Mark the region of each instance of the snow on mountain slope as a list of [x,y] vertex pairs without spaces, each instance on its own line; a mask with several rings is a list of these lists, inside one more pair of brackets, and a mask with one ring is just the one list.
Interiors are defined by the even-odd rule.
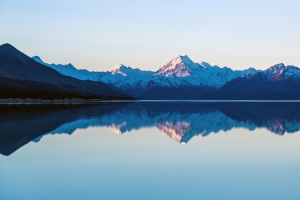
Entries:
[[139,69],[134,69],[130,67],[127,67],[121,64],[114,67],[110,70],[105,72],[97,72],[79,69],[77,69],[71,64],[64,65],[60,64],[48,64],[42,61],[38,56],[34,56],[33,59],[38,62],[57,71],[62,74],[76,78],[82,80],[101,81],[107,84],[110,84],[123,89],[134,88],[137,82],[141,82],[148,81],[152,76],[155,73],[151,71],[143,71]]
[[248,79],[263,79],[273,81],[279,80],[296,79],[300,79],[300,68],[290,65],[286,66],[282,63],[279,63],[263,71],[258,71],[254,73],[250,73],[249,77],[248,75],[247,78]]
[[[48,64],[43,62],[39,57],[33,57],[36,61],[54,69],[62,74],[83,80],[101,81],[109,85],[115,86],[127,94],[139,99],[197,99],[202,98],[201,94],[206,94],[210,92],[218,90],[218,93],[226,96],[230,93],[239,94],[249,91],[244,88],[242,91],[232,88],[232,84],[228,89],[227,83],[231,83],[231,81],[239,77],[245,77],[245,80],[255,79],[260,80],[265,79],[269,81],[275,81],[291,79],[295,79],[300,80],[300,68],[293,66],[286,66],[281,63],[273,66],[268,69],[263,71],[252,68],[244,70],[233,70],[227,67],[212,66],[206,62],[193,62],[187,55],[182,55],[173,59],[169,62],[162,66],[155,72],[136,69],[122,65],[118,65],[106,72],[90,72],[86,70],[77,70],[72,64],[64,65]],[[259,83],[253,91],[264,93]],[[278,86],[278,90],[286,90],[287,86]],[[272,83],[270,87],[265,85],[264,89],[269,88],[274,90]],[[253,84],[249,83],[249,87],[253,88]],[[230,97],[231,98],[238,98],[236,96]],[[227,86],[225,89],[221,86]],[[251,98],[247,96],[242,98]],[[259,98],[268,98],[259,96]],[[276,97],[267,97],[271,99]],[[221,87],[224,89],[220,92]],[[238,84],[234,81],[234,85]],[[215,96],[212,98],[220,98]]]
[[285,66],[284,64],[280,63],[269,68],[265,70],[243,78],[243,77],[235,79],[225,84],[217,91],[212,94],[207,98],[222,99],[228,99],[243,100],[247,99],[256,100],[298,100],[300,97],[300,91],[299,87],[300,81],[300,68],[293,66]]
[[286,66],[282,63],[281,63],[273,66],[262,72],[268,79],[273,80],[279,80],[291,78],[291,79],[295,79],[300,78],[300,70],[298,67],[292,66]]
[[157,75],[168,77],[186,77],[191,75],[191,73],[192,69],[196,69],[198,66],[199,65],[195,63],[186,55],[182,55],[173,59],[168,63],[160,67],[160,68],[156,74]]
[[137,87],[141,87],[142,86],[136,84],[139,83],[144,82],[144,84],[149,81],[154,73],[155,72],[149,71],[145,71],[138,69],[134,69],[130,67],[127,67],[121,64],[114,67],[109,71],[98,75],[97,80],[100,80],[108,84],[110,84],[125,90],[128,89],[132,89]]
[[257,70],[250,68],[246,70],[235,70],[225,67],[212,66],[206,62],[196,63],[191,60],[187,55],[182,55],[173,59],[165,65],[161,66],[159,70],[155,72],[136,69],[122,65],[118,65],[107,72],[90,72],[86,70],[78,70],[72,65],[48,64],[42,61],[38,56],[34,56],[33,59],[47,66],[52,68],[65,75],[84,80],[102,81],[124,89],[133,88],[144,88],[152,80],[154,85],[160,85],[166,87],[177,87],[185,85],[204,86],[212,87],[217,89],[229,81],[239,76],[244,76],[255,73]]
[[173,59],[168,63],[160,67],[160,68],[155,75],[156,77],[155,81],[159,82],[159,78],[156,78],[161,76],[168,77],[170,82],[174,85],[178,86],[183,84],[190,85],[195,85],[193,86],[199,85],[208,86],[217,89],[226,83],[235,78],[241,76],[246,76],[254,73],[258,71],[253,68],[250,68],[246,70],[233,70],[227,67],[212,66],[205,62],[196,63],[191,60],[188,56],[184,55],[185,56],[179,56]]
[[[101,81],[105,83],[119,88],[130,95],[135,95],[142,94],[141,98],[143,98],[143,92],[149,94],[147,90],[154,88],[173,88],[173,89],[180,88],[199,88],[199,92],[219,88],[231,80],[240,76],[248,76],[257,72],[257,70],[250,68],[246,70],[233,70],[227,67],[212,66],[205,62],[195,63],[186,55],[182,55],[173,59],[166,64],[161,66],[157,72],[150,71],[146,71],[125,66],[121,64],[114,67],[109,71],[105,72],[92,72],[85,70],[78,70],[72,64],[65,65],[49,64],[45,63],[38,57],[34,55],[33,59],[43,64],[56,70],[62,74],[83,80]],[[172,95],[173,91],[169,94]]]

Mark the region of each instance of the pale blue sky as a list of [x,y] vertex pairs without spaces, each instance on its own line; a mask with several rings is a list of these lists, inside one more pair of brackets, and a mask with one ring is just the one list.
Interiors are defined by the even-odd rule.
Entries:
[[259,0],[245,1],[231,0],[227,1],[219,0],[189,0],[181,1],[177,0],[167,1],[158,0],[144,1],[133,0],[129,1],[109,0],[62,1],[58,0],[47,1],[27,0],[0,0],[0,43],[9,43],[30,56],[38,55],[46,62],[63,63],[72,63],[78,68],[85,68],[89,70],[99,71],[108,70],[119,63],[136,68],[156,70],[164,63],[181,54],[186,54],[194,61],[204,61],[221,66],[226,66],[236,69],[244,69],[250,67],[265,69],[274,64],[281,62],[295,65],[300,67],[300,11],[300,0]]

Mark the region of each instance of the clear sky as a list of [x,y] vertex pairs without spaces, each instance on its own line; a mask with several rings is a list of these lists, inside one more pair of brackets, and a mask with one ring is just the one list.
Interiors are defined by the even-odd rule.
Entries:
[[97,71],[106,71],[118,64],[122,64],[136,68],[156,70],[164,63],[181,54],[186,54],[194,61],[204,61],[221,66],[226,66],[236,69],[244,69],[250,67],[265,69],[276,63],[292,64],[300,67],[300,11],[300,0],[254,0],[250,1],[230,0],[164,0],[141,1],[137,0],[82,0],[65,1],[57,0],[46,1],[30,0],[0,0],[0,44],[9,43],[30,56],[39,55],[45,62],[62,64],[71,63],[76,67]]

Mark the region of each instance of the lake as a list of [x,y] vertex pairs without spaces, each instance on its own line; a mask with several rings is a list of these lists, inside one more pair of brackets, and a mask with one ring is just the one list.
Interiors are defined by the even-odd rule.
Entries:
[[0,200],[12,200],[95,199],[247,199],[285,199],[300,199],[300,132],[300,103],[286,102],[194,102],[159,101],[155,102],[120,102],[83,105],[0,105]]

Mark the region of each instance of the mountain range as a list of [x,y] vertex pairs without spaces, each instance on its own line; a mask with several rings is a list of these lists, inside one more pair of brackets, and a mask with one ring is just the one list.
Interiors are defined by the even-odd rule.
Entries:
[[170,100],[177,99],[181,100],[198,99],[208,100],[212,99],[237,100],[295,100],[300,99],[300,89],[298,86],[300,83],[300,69],[295,66],[286,66],[282,63],[274,65],[265,70],[258,70],[251,68],[244,70],[233,70],[227,67],[212,66],[206,62],[201,62],[197,63],[193,61],[186,55],[182,55],[173,59],[169,62],[163,65],[156,71],[146,71],[129,67],[122,65],[117,65],[110,70],[105,72],[92,72],[85,70],[78,70],[73,65],[49,64],[45,63],[37,56],[32,57],[34,60],[57,71],[62,74],[82,80],[102,81],[108,85],[116,87],[120,91],[138,99],[161,99]]
[[300,100],[300,68],[293,66],[286,66],[282,63],[273,66],[263,71],[252,74],[247,77],[239,77],[230,81],[221,87],[218,91],[214,91],[202,97],[205,99],[226,99],[245,100],[243,99],[254,100],[260,99],[267,100]]
[[50,64],[43,62],[41,58],[37,56],[32,57],[34,60],[57,71],[62,74],[82,80],[102,81],[108,85],[116,87],[121,91],[138,99],[197,99],[201,98],[201,94],[217,90],[226,83],[238,77],[246,77],[257,72],[253,67],[246,70],[233,70],[227,67],[212,66],[205,62],[195,63],[186,55],[182,55],[173,59],[169,62],[162,66],[156,71],[146,71],[125,66],[121,64],[114,67],[110,70],[105,72],[92,72],[85,70],[78,70],[71,64],[64,65],[58,64]]
[[0,99],[11,98],[55,99],[71,98],[98,99],[131,99],[128,95],[114,89],[99,81],[80,80],[72,77],[63,75],[55,70],[54,70],[39,63],[21,52],[9,44],[4,44],[0,46]]
[[295,66],[286,66],[282,63],[272,66],[266,70],[258,70],[251,68],[244,70],[233,70],[227,67],[213,66],[206,62],[194,62],[186,55],[181,55],[171,60],[154,71],[136,69],[120,64],[105,72],[93,72],[82,69],[77,69],[71,64],[49,64],[43,61],[40,57],[36,56],[31,58],[21,52],[9,44],[4,44],[0,46],[0,98],[39,98],[46,99],[69,98],[100,99],[137,99],[160,100],[300,100],[300,69]]

